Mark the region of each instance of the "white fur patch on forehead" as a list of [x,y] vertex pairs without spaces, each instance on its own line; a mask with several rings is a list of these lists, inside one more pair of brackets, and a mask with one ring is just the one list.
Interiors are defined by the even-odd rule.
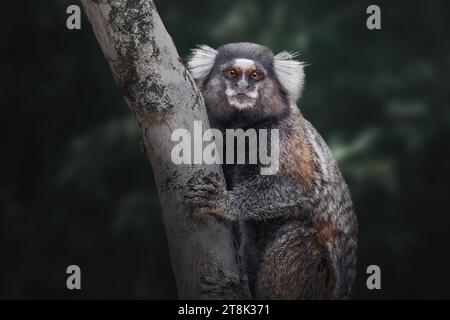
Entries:
[[204,79],[208,76],[212,69],[214,65],[217,54],[217,50],[214,49],[206,45],[200,45],[196,48],[191,50],[191,55],[188,57],[187,66],[191,74],[195,80],[200,81]]
[[304,81],[304,63],[294,59],[298,56],[298,53],[292,52],[283,51],[274,57],[274,68],[276,75],[282,86],[287,92],[291,98],[295,101],[300,97],[301,91],[303,87]]
[[234,66],[237,67],[238,67],[244,70],[246,69],[250,69],[255,67],[255,61],[249,59],[245,59],[239,58],[234,60]]

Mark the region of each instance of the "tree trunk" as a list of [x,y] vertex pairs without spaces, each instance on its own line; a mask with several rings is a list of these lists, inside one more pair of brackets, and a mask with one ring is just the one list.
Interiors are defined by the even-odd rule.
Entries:
[[147,0],[124,1],[114,0],[82,0],[83,6],[92,25],[98,41],[129,107],[142,131],[144,144],[153,169],[162,207],[163,215],[179,297],[183,299],[195,299],[199,297],[200,276],[216,276],[219,270],[239,274],[231,228],[211,218],[200,219],[190,214],[183,204],[183,193],[186,189],[187,183],[192,177],[216,174],[224,182],[222,168],[218,165],[175,165],[170,158],[171,150],[175,143],[171,141],[172,130],[183,127],[193,133],[193,121],[202,121],[204,131],[209,125],[202,97],[193,80],[180,60],[175,47],[158,14],[153,1]]

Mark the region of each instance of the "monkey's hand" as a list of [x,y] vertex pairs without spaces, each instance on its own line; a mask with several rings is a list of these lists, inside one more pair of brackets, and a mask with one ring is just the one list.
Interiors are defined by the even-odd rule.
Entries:
[[194,179],[189,183],[188,190],[185,195],[184,200],[185,205],[190,209],[193,214],[200,215],[209,215],[227,222],[234,220],[234,217],[230,214],[230,210],[228,210],[228,205],[229,199],[227,190],[224,187],[214,176],[210,176],[197,179]]

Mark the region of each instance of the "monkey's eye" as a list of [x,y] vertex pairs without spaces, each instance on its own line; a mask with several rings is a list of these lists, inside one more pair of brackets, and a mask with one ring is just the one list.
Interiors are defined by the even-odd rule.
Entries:
[[251,72],[250,76],[252,80],[256,81],[261,79],[262,78],[262,74],[259,70],[255,70]]
[[230,79],[235,77],[237,74],[237,73],[234,69],[230,68],[231,69],[226,69],[224,72],[226,76],[226,77]]

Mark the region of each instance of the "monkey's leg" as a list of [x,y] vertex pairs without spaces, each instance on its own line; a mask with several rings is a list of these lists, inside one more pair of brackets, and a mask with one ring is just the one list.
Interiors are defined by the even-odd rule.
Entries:
[[247,283],[245,279],[240,279],[236,276],[232,274],[225,273],[221,270],[219,270],[217,277],[205,277],[201,279],[200,284],[200,299],[234,300],[249,299],[251,298]]
[[329,256],[325,249],[320,247],[315,239],[315,231],[301,226],[296,223],[293,223],[284,227],[280,231],[279,235],[268,247],[265,255],[258,272],[256,288],[256,298],[269,299],[325,299],[329,298],[334,287],[335,283],[335,276]]

